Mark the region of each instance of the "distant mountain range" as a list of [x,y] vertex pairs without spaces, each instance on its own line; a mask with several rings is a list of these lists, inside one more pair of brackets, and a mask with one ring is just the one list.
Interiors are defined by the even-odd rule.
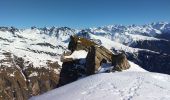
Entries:
[[[51,89],[56,88],[59,80],[63,62],[61,60],[63,53],[68,52],[68,47],[70,40],[70,36],[77,36],[94,42],[98,45],[104,47],[114,54],[124,52],[128,60],[133,62],[148,71],[161,73],[170,74],[170,23],[166,22],[158,22],[145,25],[131,25],[127,26],[121,25],[115,25],[105,26],[96,28],[80,29],[82,30],[67,28],[69,27],[60,27],[42,28],[32,27],[28,29],[18,29],[14,27],[0,27],[0,83],[4,87],[0,87],[0,90],[2,90],[2,94],[0,91],[0,96],[3,99],[11,99],[15,98],[20,99],[27,99],[31,96],[41,94]],[[15,92],[9,92],[13,90]]]

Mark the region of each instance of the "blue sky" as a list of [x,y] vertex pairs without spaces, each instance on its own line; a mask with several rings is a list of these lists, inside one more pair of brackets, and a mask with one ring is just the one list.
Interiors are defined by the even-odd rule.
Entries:
[[115,24],[121,24],[125,25],[134,24],[144,24],[153,22],[164,21],[170,22],[170,0],[1,0],[0,3],[0,26],[14,26],[20,28],[25,28],[33,26],[42,27],[49,26],[47,27],[56,26],[67,26],[73,28],[82,28],[102,26],[106,25]]

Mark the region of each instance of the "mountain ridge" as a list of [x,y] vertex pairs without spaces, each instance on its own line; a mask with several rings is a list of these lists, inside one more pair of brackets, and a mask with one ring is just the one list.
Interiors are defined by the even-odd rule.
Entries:
[[[1,73],[0,82],[4,86],[0,88],[2,90],[3,99],[10,99],[14,97],[20,99],[27,99],[31,96],[38,95],[43,93],[49,90],[56,88],[60,78],[60,73],[62,69],[63,61],[61,59],[64,53],[71,54],[68,46],[71,40],[70,36],[76,36],[79,38],[83,38],[87,41],[91,41],[98,45],[97,47],[103,47],[107,49],[106,51],[111,52],[114,54],[118,54],[123,52],[126,56],[128,60],[133,62],[148,71],[161,73],[170,74],[170,57],[170,47],[169,32],[170,34],[169,27],[170,27],[169,23],[161,24],[153,24],[154,28],[150,26],[144,26],[140,27],[135,25],[129,26],[129,28],[124,26],[112,26],[89,29],[78,30],[65,27],[55,28],[57,27],[45,28],[38,28],[34,27],[27,29],[19,29],[12,27],[0,27],[0,66],[0,75]],[[75,61],[71,62],[73,69],[66,69],[71,72],[67,75],[76,74],[77,76],[76,70],[84,73],[84,69],[75,69],[74,65],[81,60],[84,64],[84,59],[78,59]],[[9,92],[16,88],[16,89],[20,89],[23,91],[18,91],[18,94]],[[81,41],[78,41],[74,44],[80,43],[79,48],[82,49]],[[162,33],[165,29],[167,33]],[[85,45],[85,50],[89,50],[88,49]],[[101,69],[102,71],[108,68]],[[103,60],[104,63],[108,61]],[[102,66],[109,65],[110,64],[106,64]],[[71,61],[72,59],[66,59]],[[101,66],[97,66],[99,69]],[[10,94],[4,94],[8,92]],[[81,64],[77,66],[81,66]],[[18,77],[22,77],[21,79]],[[23,90],[22,85],[24,88]]]

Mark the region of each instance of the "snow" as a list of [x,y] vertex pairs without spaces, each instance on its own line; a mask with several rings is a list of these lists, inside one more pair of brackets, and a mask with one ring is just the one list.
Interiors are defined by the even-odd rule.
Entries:
[[54,71],[56,74],[60,74],[59,70],[58,69],[54,69]]
[[146,40],[161,40],[153,37],[150,37],[136,34],[131,34],[125,33],[128,34],[130,36],[132,36],[130,37],[134,40],[133,41]]
[[170,98],[170,76],[162,74],[146,72],[118,72],[116,73],[102,73],[93,75],[86,78],[84,78],[72,83],[59,88],[55,89],[44,94],[39,96],[33,97],[29,100],[79,100],[130,100],[169,100]]
[[[130,61],[128,61],[130,65],[130,68],[125,70],[122,71],[124,72],[149,72],[147,71],[138,65]],[[97,73],[101,73],[111,70],[114,66],[113,67],[111,63],[105,63],[101,65]]]
[[113,67],[111,63],[103,63],[99,68],[98,72],[96,73],[101,73],[111,70]]
[[38,76],[38,73],[36,72],[32,72],[29,76],[29,77]]
[[86,58],[88,52],[84,50],[77,50],[79,51],[75,50],[70,56],[65,56],[65,58],[79,59]]
[[170,24],[166,22],[157,22],[159,23],[155,23],[144,25],[131,25],[127,26],[123,25],[112,25],[96,28],[90,28],[88,31],[93,34],[97,36],[101,36],[111,40],[112,41],[114,41],[122,44],[129,45],[136,41],[151,40],[161,40],[155,37],[158,36],[156,35],[163,34],[163,32],[169,33],[170,31]]
[[[68,43],[65,42],[61,42],[63,41],[59,39],[54,36],[51,36],[47,34],[41,34],[42,32],[42,30],[38,29],[26,29],[24,30],[20,30],[14,34],[7,30],[5,31],[0,31],[1,36],[0,37],[0,46],[1,44],[0,51],[0,60],[2,59],[6,59],[6,58],[3,54],[3,53],[8,52],[18,57],[22,57],[24,60],[25,61],[24,66],[28,66],[29,64],[33,64],[33,67],[41,68],[42,67],[47,68],[47,61],[49,61],[50,59],[51,62],[60,61],[58,62],[61,66],[62,64],[60,60],[60,56],[67,48]],[[54,46],[54,48],[51,48],[51,47],[47,45],[48,46],[40,45],[36,45],[39,43],[48,43]],[[2,65],[6,65],[5,63]],[[68,35],[67,37],[69,37]],[[64,41],[64,39],[62,40]],[[8,67],[10,67],[9,65]],[[56,55],[53,55],[54,54]],[[27,62],[28,61],[30,62]]]
[[12,72],[9,76],[14,77],[15,76]]
[[[129,61],[131,67],[127,70],[122,71],[124,72],[108,73],[101,73],[113,66],[109,64],[103,64],[100,69],[98,74],[84,78],[72,83],[62,87],[56,89],[42,95],[36,97],[32,97],[31,99],[42,100],[78,100],[136,100],[153,100],[157,99],[170,100],[170,76],[156,73],[151,73],[143,69],[139,66],[134,63]],[[67,50],[70,35],[74,35],[82,30],[74,30],[66,28],[55,28],[51,31],[52,28],[47,29],[47,33],[40,29],[37,28],[33,29],[26,29],[15,32],[15,34],[7,30],[5,31],[0,30],[0,60],[7,60],[8,58],[2,53],[10,52],[12,55],[14,61],[14,55],[18,57],[22,57],[24,60],[24,67],[26,67],[30,64],[33,64],[33,67],[39,68],[43,67],[48,69],[47,62],[48,61],[54,62],[58,61],[58,64],[61,65],[60,57],[63,52]],[[162,31],[167,32],[170,30],[170,23],[152,23],[154,24],[142,25],[132,25],[128,26],[118,25],[112,25],[103,27],[86,29],[89,33],[89,38],[92,39],[101,41],[101,45],[105,47],[111,51],[113,49],[117,50],[121,50],[132,53],[137,52],[140,50],[146,50],[142,49],[129,47],[129,45],[137,41],[150,40],[160,40],[154,36],[158,34],[163,34]],[[75,51],[69,56],[65,56],[66,58],[81,59],[80,63],[85,63],[85,60],[81,58],[86,58],[87,54],[86,50],[78,50],[80,51]],[[0,64],[10,68],[14,66],[9,62],[4,62]],[[53,47],[41,45],[36,45],[39,43],[50,43]],[[30,77],[37,76],[39,73],[33,72],[28,76]],[[59,73],[58,69],[54,69],[55,73]],[[10,74],[11,78],[16,74]],[[57,54],[55,55],[49,55],[51,54]]]
[[[39,67],[38,68],[47,66],[46,64],[48,60],[55,62],[56,61],[60,61],[60,57],[63,52],[67,50],[70,35],[78,34],[81,30],[76,30],[62,27],[60,28],[52,27],[54,28],[46,28],[46,30],[40,29],[42,28],[27,29],[23,29],[19,30],[14,33],[12,33],[9,29],[11,28],[4,30],[0,30],[0,46],[1,44],[0,51],[0,60],[5,58],[2,53],[7,52],[9,52],[18,57],[22,57],[25,61],[29,61],[29,64],[31,64],[35,67]],[[103,27],[95,28],[90,28],[85,31],[89,31],[89,38],[92,39],[101,41],[101,45],[105,47],[110,50],[114,49],[117,50],[122,50],[126,52],[133,53],[143,49],[129,47],[130,44],[140,40],[160,40],[154,37],[157,34],[161,34],[161,31],[169,31],[170,27],[170,23],[160,22],[159,23],[155,23],[146,25],[132,25],[128,26],[118,25],[112,25]],[[54,48],[50,48],[52,47],[48,46],[36,45],[39,43],[47,43],[51,44]],[[81,56],[85,56],[85,53],[78,55]],[[60,65],[62,65],[62,62],[59,62]],[[28,63],[25,63],[25,66],[28,65]]]
[[128,61],[131,67],[128,69],[123,71],[128,72],[147,72],[147,71],[138,65],[130,61]]
[[100,44],[110,50],[113,48],[115,48],[117,50],[122,50],[126,52],[132,52],[130,53],[137,52],[139,49],[126,46],[120,43],[113,41],[110,40],[106,38],[101,36],[97,36],[92,34],[90,34],[91,39],[97,39],[101,40],[102,44]]

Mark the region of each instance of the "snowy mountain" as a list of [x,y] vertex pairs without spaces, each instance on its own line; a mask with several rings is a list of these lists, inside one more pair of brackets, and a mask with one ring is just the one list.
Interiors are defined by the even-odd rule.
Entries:
[[[22,57],[24,57],[24,59],[31,59],[33,62],[33,64],[41,63],[39,62],[46,64],[42,61],[49,60],[59,59],[60,58],[55,55],[60,55],[64,52],[63,51],[67,49],[67,46],[69,41],[69,37],[72,35],[76,34],[80,35],[81,30],[76,30],[65,27],[57,28],[54,27],[50,28],[39,28],[33,27],[30,29],[17,29],[13,27],[10,28],[6,27],[1,27],[0,30],[1,38],[0,36],[1,42],[1,51],[6,52],[10,52],[17,56]],[[101,42],[106,47],[110,49],[114,47],[119,50],[123,50],[129,52],[133,52],[137,51],[136,47],[137,43],[135,42],[146,41],[164,41],[162,42],[168,41],[169,44],[168,40],[157,38],[157,35],[168,33],[170,33],[170,23],[162,22],[158,23],[153,23],[151,24],[138,26],[136,25],[125,26],[121,25],[112,25],[103,27],[86,29],[84,30],[89,33],[89,37],[88,38],[97,40]],[[36,52],[39,54],[37,56],[33,56],[37,53],[33,53]],[[44,56],[42,57],[37,57],[39,56]],[[141,49],[145,49],[147,48],[143,48]],[[81,36],[83,36],[82,33]],[[155,50],[150,50],[153,51]],[[53,55],[51,56],[48,55]],[[38,66],[40,65],[35,65]]]
[[[0,95],[0,99],[11,99],[15,98],[23,100],[30,98],[32,96],[38,95],[55,88],[58,86],[63,68],[63,55],[65,55],[64,58],[68,61],[74,60],[73,67],[75,64],[76,66],[68,70],[68,66],[64,71],[71,72],[69,75],[75,74],[77,71],[81,72],[79,76],[84,77],[83,72],[84,71],[83,67],[85,63],[86,56],[88,55],[87,46],[85,51],[80,49],[81,52],[77,52],[67,53],[71,51],[69,51],[70,36],[77,36],[89,40],[85,42],[92,41],[96,43],[99,53],[103,53],[108,61],[110,56],[107,58],[110,53],[117,54],[124,52],[131,66],[137,66],[135,67],[130,67],[129,71],[143,70],[144,69],[148,71],[155,72],[170,74],[170,23],[164,22],[159,22],[145,25],[131,25],[127,26],[121,25],[113,25],[95,28],[84,29],[80,30],[63,27],[40,28],[32,27],[28,29],[18,29],[14,27],[0,27],[0,83],[4,87],[0,87],[3,92]],[[101,71],[106,69],[101,66],[97,67],[101,67]],[[107,75],[112,76],[112,73]],[[105,64],[110,66],[110,61],[109,64]],[[75,63],[79,62],[77,65]],[[80,68],[76,67],[81,66]]]
[[29,100],[49,100],[47,99],[54,100],[104,100],[153,100],[169,100],[170,98],[169,94],[170,92],[170,85],[169,87],[170,81],[170,76],[156,73],[140,72],[120,72],[116,73],[106,73],[98,74],[84,78],[72,83],[59,88],[53,90],[42,95],[35,97],[33,97]]
[[113,41],[120,42],[118,43],[129,44],[130,46],[131,42],[133,42],[139,40],[159,40],[153,37],[157,37],[157,35],[168,33],[170,32],[170,24],[165,22],[160,22],[162,23],[154,23],[146,25],[140,25],[142,26],[134,25],[127,26],[119,25],[113,25],[107,26],[96,28],[91,28],[88,30],[96,35],[102,35],[107,38],[112,40]]
[[21,100],[26,100],[31,96],[40,94],[52,89],[55,88],[58,83],[58,79],[60,72],[62,64],[60,60],[60,58],[64,51],[67,51],[67,47],[69,42],[68,40],[70,36],[74,34],[73,30],[72,30],[68,28],[53,28],[55,27],[48,29],[46,28],[42,29],[36,28],[34,27],[30,29],[21,29],[21,30],[11,27],[12,28],[5,27],[1,27],[0,30],[0,46],[1,44],[0,51],[0,75],[1,83],[3,87],[0,90],[4,90],[3,94],[0,95],[1,99],[3,99],[10,100],[15,98]]

